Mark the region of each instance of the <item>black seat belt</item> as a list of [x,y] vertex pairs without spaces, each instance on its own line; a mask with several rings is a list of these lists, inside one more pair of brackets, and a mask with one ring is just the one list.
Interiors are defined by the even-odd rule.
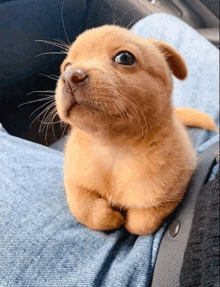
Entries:
[[172,218],[172,220],[165,232],[160,245],[153,275],[151,287],[176,287],[180,286],[179,279],[182,265],[192,223],[196,200],[200,190],[206,182],[207,178],[216,158],[215,153],[219,148],[219,142],[217,142],[209,147],[209,148],[198,155],[198,164],[189,185],[188,190],[184,199]]

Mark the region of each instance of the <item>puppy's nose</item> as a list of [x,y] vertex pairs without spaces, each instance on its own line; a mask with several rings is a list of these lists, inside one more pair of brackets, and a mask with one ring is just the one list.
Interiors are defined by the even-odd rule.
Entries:
[[74,84],[83,83],[88,77],[87,73],[84,71],[80,69],[76,69],[78,70],[73,70],[65,71],[62,76],[62,79],[64,82],[65,83],[69,82],[69,84]]
[[79,69],[75,70],[69,71],[69,76],[68,74],[70,81],[72,81],[74,83],[81,83],[85,81],[88,77],[88,76],[85,71]]

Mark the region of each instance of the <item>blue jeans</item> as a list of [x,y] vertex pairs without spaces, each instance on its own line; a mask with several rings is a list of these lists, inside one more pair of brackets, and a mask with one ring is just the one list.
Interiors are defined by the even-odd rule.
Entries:
[[[164,225],[154,234],[146,236],[137,236],[129,234],[124,228],[110,232],[104,232],[92,231],[77,222],[71,215],[66,204],[62,175],[63,153],[46,147],[11,136],[2,130],[0,134],[0,271],[0,287],[27,286],[33,287],[56,286],[62,287],[73,286],[118,286],[123,287],[139,286],[149,286],[152,276],[157,253],[164,229]],[[172,16],[157,14],[143,19],[134,26],[133,30],[138,34],[165,40],[178,49],[186,60],[189,70],[188,79],[183,83],[174,79],[174,105],[179,106],[190,106],[209,113],[218,125],[218,50],[188,26]],[[196,148],[200,152],[207,147],[210,143],[219,140],[212,132],[195,130]]]

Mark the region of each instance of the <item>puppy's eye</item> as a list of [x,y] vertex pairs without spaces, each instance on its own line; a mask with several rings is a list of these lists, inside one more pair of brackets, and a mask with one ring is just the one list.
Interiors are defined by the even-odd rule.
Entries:
[[136,60],[133,54],[127,51],[124,51],[117,53],[114,59],[115,62],[122,65],[132,65],[136,63]]

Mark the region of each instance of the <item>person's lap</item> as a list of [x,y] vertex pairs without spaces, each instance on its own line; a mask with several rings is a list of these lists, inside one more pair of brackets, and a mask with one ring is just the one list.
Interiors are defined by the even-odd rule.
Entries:
[[151,276],[162,229],[156,234],[144,237],[133,236],[124,229],[113,232],[100,232],[92,231],[77,223],[67,209],[62,180],[62,174],[63,154],[55,150],[26,141],[9,135],[5,132],[0,132],[1,149],[0,178],[0,211],[1,215],[0,224],[1,228],[0,253],[0,278],[1,286],[132,286],[137,283],[141,286],[148,286]]
[[[68,210],[62,180],[63,153],[8,135],[5,131],[0,131],[0,191],[0,224],[1,228],[0,243],[0,272],[0,286],[149,286],[157,253],[164,228],[160,228],[155,234],[147,236],[133,236],[123,229],[112,232],[102,232],[92,231],[77,223]],[[175,106],[190,106],[208,112],[218,124],[218,93],[217,65],[218,50],[186,25],[170,16],[160,15],[160,22],[158,19],[159,15],[153,15],[137,23],[133,28],[136,33],[145,36],[159,37],[177,48],[186,60],[189,68],[189,79],[184,83],[179,83],[175,80],[174,101]],[[216,141],[217,139],[213,134],[206,131],[201,131],[195,135],[199,152],[206,148],[207,140]],[[188,53],[193,41],[197,44],[192,53]],[[173,33],[169,32],[171,25],[175,22]],[[204,52],[198,55],[199,46]],[[202,59],[210,54],[213,58]],[[202,143],[203,147],[199,148]]]

